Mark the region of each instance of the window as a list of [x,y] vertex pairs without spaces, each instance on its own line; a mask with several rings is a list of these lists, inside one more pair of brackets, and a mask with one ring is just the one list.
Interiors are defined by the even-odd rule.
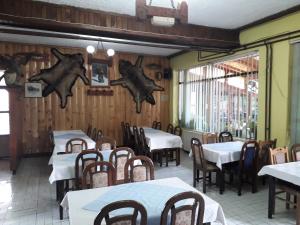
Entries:
[[186,70],[179,71],[179,120],[182,127],[188,128],[204,132],[220,132],[226,130],[230,131],[236,136],[243,138],[256,138],[256,130],[258,106],[258,67],[259,57],[257,53],[252,54],[242,57],[226,61],[209,64]]
[[[7,90],[5,89],[0,89],[0,100],[1,98],[0,105],[0,135],[6,135],[10,133],[9,116],[9,94]],[[4,79],[3,78],[0,82],[0,88],[4,86],[6,86]],[[0,78],[3,74],[3,71],[0,71]]]

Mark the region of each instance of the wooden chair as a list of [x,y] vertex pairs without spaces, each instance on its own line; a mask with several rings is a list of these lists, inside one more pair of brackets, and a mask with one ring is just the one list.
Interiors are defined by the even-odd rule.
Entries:
[[[276,148],[277,139],[272,140],[260,141],[258,142],[259,146],[259,149],[257,165],[257,172],[259,172],[262,167],[270,164],[269,151],[270,148]],[[263,185],[265,184],[266,176],[264,176],[263,175],[262,180]]]
[[[195,225],[193,224],[201,225],[203,224],[203,220],[205,204],[203,197],[198,193],[190,191],[191,192],[186,192],[180,193],[174,196],[168,200],[163,211],[161,215],[161,221],[160,225],[171,225],[188,224]],[[176,207],[176,203],[180,202],[181,200],[183,203]],[[188,199],[192,199],[192,204],[187,204],[189,203]],[[168,219],[169,217],[169,221],[168,223]],[[169,216],[170,213],[170,218]]]
[[87,131],[86,132],[87,136],[91,137],[92,130],[92,126],[89,124],[87,128]]
[[91,136],[91,139],[94,141],[96,141],[97,137],[97,128],[93,128]]
[[96,144],[96,148],[100,151],[105,150],[111,150],[116,149],[116,140],[112,138],[104,136],[103,136],[98,140],[97,140]]
[[181,137],[182,135],[182,128],[178,126],[177,125],[174,129],[174,130],[173,134]]
[[140,135],[137,127],[135,126],[133,126],[133,131],[134,147],[133,149],[135,153],[135,155],[141,155],[142,153],[140,142],[141,142],[140,139]]
[[233,141],[233,137],[231,133],[228,131],[224,131],[220,133],[219,136],[219,142],[231,142]]
[[115,185],[115,169],[113,165],[109,162],[103,161],[97,161],[88,165],[83,171],[82,181],[82,185],[83,189],[92,188],[97,188]]
[[161,122],[157,122],[156,125],[155,129],[160,130],[161,130],[162,126]]
[[171,134],[175,133],[174,132],[174,128],[172,124],[168,124],[166,131],[167,132]]
[[83,176],[82,175],[85,168],[94,163],[98,161],[103,161],[103,157],[101,153],[99,151],[93,150],[85,150],[78,154],[75,161],[75,188],[76,190],[80,190],[81,189],[83,184],[82,180]]
[[130,128],[130,124],[128,123],[125,124],[126,136],[126,144],[127,142],[126,147],[134,148],[132,147],[134,147],[133,144],[133,136],[132,132]]
[[137,156],[130,158],[126,163],[124,169],[125,179],[125,183],[134,182],[138,182],[150,180],[154,180],[154,167],[153,163],[151,159],[145,156]]
[[103,133],[101,129],[98,129],[96,137],[96,141],[95,139],[96,142],[101,138],[103,137]]
[[236,169],[238,177],[238,194],[240,197],[242,189],[242,188],[244,181],[244,176],[250,177],[251,178],[252,192],[253,193],[257,192],[257,159],[259,150],[259,146],[257,142],[255,141],[248,141],[243,144],[241,151],[240,158],[238,166],[238,168]]
[[157,121],[153,121],[152,126],[153,129],[156,129],[157,123]]
[[292,159],[294,162],[299,161],[300,161],[300,144],[296,144],[292,145],[291,149]]
[[[104,224],[103,221],[104,219],[106,225],[117,225],[115,224],[122,225],[120,224],[129,225],[137,225],[135,224],[143,225],[147,225],[147,212],[144,206],[137,202],[132,200],[122,200],[124,201],[119,201],[111,203],[102,208],[102,209],[95,219],[94,221],[94,225],[99,225]],[[119,215],[111,217],[109,214],[113,211],[120,209],[124,209],[127,208],[131,208],[133,212],[134,213],[130,214]],[[140,219],[138,223],[138,220],[138,215],[140,215]]]
[[112,151],[110,155],[109,162],[113,164],[116,170],[116,182],[117,184],[124,183],[125,176],[124,175],[124,168],[127,161],[131,158],[135,156],[135,155],[133,150],[127,147],[121,147]]
[[206,133],[204,134],[203,135],[203,140],[204,144],[206,144],[217,143],[218,141],[218,134],[216,133]]
[[83,139],[79,138],[72,138],[74,139],[70,139],[66,144],[65,154],[66,153],[79,153],[83,150],[87,150],[88,148],[87,142]]
[[[298,195],[299,189],[297,190],[288,184],[283,181],[279,181],[276,187],[281,190],[280,191],[276,191],[275,194],[275,198],[279,199],[286,202],[286,208],[289,209],[290,205],[294,205],[295,208],[297,200],[296,196]],[[279,164],[287,163],[290,162],[289,157],[289,152],[287,147],[278,147],[273,149],[271,148],[269,149],[270,157],[270,161],[272,165]],[[291,195],[295,195],[294,202],[291,202],[290,199]],[[282,193],[286,193],[286,198],[277,195],[282,194]],[[275,199],[274,200],[274,206],[271,208],[275,209]],[[273,213],[274,215],[274,211],[273,209]]]
[[[221,170],[214,164],[209,162],[204,158],[204,154],[201,142],[198,138],[192,138],[191,141],[191,145],[193,156],[193,186],[196,187],[196,182],[200,182],[198,181],[202,179],[203,181],[203,193],[206,193],[206,182],[208,178],[209,182],[210,184],[211,182],[211,174],[212,172],[216,172],[220,182],[220,193],[222,194],[224,188],[223,187],[223,175]],[[203,175],[201,179],[199,176],[199,171],[203,171],[202,172]]]
[[52,152],[55,146],[54,139],[53,131],[51,125],[48,129],[49,143],[50,152]]

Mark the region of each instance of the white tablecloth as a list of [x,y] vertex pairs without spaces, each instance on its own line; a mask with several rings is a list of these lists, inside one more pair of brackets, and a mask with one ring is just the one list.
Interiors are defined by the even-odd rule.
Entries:
[[158,130],[151,128],[146,128],[145,126],[144,130],[148,146],[149,146],[150,150],[154,150],[168,148],[182,148],[183,143],[181,137],[176,135],[171,134],[160,130]]
[[[73,154],[54,155],[53,158],[52,169],[53,167],[51,174],[49,178],[49,181],[51,184],[59,180],[71,179],[75,178],[75,162],[76,158],[79,153],[71,153]],[[103,156],[103,161],[109,161],[109,157],[112,150],[105,150],[100,152]]]
[[[83,225],[81,224],[89,225],[93,225],[94,220],[98,213],[98,212],[83,209],[83,207],[92,202],[112,189],[114,187],[106,187],[104,188],[100,188],[69,192],[65,196],[61,204],[65,209],[68,209],[69,213],[70,225]],[[218,203],[184,182],[178,178],[174,177],[175,178],[169,178],[150,181],[145,181],[154,184],[184,189],[187,191],[194,191],[200,193],[203,197],[205,202],[204,221],[205,223],[217,221],[224,225],[226,225],[226,220],[222,208],[219,203]],[[138,183],[132,183],[129,185],[135,185]],[[148,224],[151,225],[159,225],[157,224]],[[157,212],[160,214],[157,216],[160,216],[161,212]],[[153,207],[157,207],[154,204]]]
[[[240,158],[241,149],[244,143],[240,141],[235,141],[233,142],[227,142],[208,144],[204,144],[202,145],[204,153],[204,156],[206,160],[214,163],[221,169],[222,169],[222,164],[228,163],[231,162],[238,161]],[[192,151],[190,151],[190,158],[192,155]]]
[[92,149],[95,148],[96,143],[83,132],[84,131],[78,130],[66,130],[64,131],[53,131],[54,141],[55,146],[51,158],[50,156],[49,165],[51,165],[52,164],[54,155],[57,155],[58,152],[65,152],[65,149],[67,141],[73,138],[80,138],[84,139],[87,143],[88,147],[88,149]]
[[291,163],[287,163],[272,165],[265,166],[259,171],[258,175],[261,176],[265,175],[269,175],[274,177],[288,182],[296,185],[300,186],[300,162],[289,162]]

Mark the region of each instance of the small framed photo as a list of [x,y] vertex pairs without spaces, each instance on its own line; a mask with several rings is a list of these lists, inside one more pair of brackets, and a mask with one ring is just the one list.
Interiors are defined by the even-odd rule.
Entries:
[[93,87],[108,87],[109,85],[109,71],[108,64],[104,63],[97,62],[93,62],[92,64],[92,68],[91,85]]
[[25,97],[31,98],[42,97],[42,84],[37,82],[26,82],[25,85]]

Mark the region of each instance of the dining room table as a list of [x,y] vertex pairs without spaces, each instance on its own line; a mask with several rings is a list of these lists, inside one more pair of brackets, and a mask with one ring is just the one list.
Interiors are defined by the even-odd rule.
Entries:
[[[198,193],[203,197],[205,205],[203,222],[207,224],[214,222],[218,222],[223,225],[226,225],[226,221],[223,210],[220,204],[183,181],[176,177],[169,178],[147,181],[123,184],[119,185],[99,188],[83,190],[68,192],[65,196],[60,205],[66,210],[68,210],[70,225],[94,225],[94,220],[103,207],[115,201],[128,200],[134,200],[139,202],[146,208],[148,217],[148,224],[153,225],[160,225],[160,217],[165,205],[169,198],[179,193],[187,191],[193,191]],[[185,200],[189,202],[193,200]],[[100,223],[104,225],[106,223]]]
[[299,161],[297,162],[293,162],[271,165],[267,165],[261,168],[262,169],[258,172],[258,176],[263,176],[267,175],[269,178],[269,184],[268,207],[268,218],[272,219],[271,218],[274,213],[275,209],[275,200],[276,188],[277,184],[284,182],[285,185],[287,185],[295,191],[297,199],[296,212],[296,225],[300,225],[300,163]]

